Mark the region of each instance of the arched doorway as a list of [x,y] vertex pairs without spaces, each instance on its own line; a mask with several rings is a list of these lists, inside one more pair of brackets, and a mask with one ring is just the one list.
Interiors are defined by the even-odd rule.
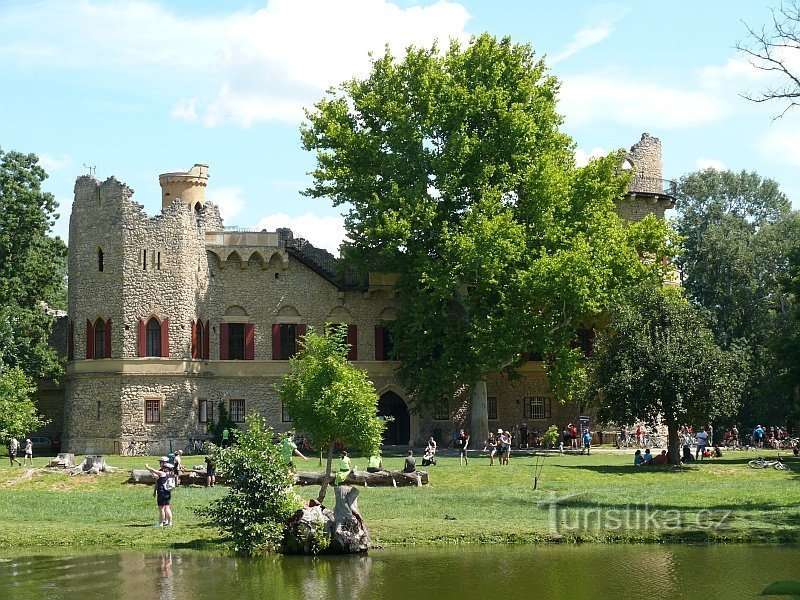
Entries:
[[410,419],[408,408],[405,402],[399,395],[394,392],[389,391],[380,396],[378,407],[378,414],[381,416],[390,416],[394,418],[393,420],[388,422],[384,432],[383,441],[384,445],[406,445],[409,443],[411,434]]

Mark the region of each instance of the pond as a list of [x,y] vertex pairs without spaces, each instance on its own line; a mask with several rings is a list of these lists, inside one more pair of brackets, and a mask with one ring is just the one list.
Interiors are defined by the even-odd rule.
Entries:
[[283,599],[368,598],[426,599],[513,598],[709,599],[754,598],[769,582],[781,579],[800,579],[800,548],[791,546],[587,545],[565,546],[477,546],[375,550],[364,557],[272,557],[248,559],[178,551],[160,553],[72,554],[65,552],[18,557],[0,557],[0,598],[19,600],[108,600],[117,599],[176,600],[205,598],[246,600],[273,597]]

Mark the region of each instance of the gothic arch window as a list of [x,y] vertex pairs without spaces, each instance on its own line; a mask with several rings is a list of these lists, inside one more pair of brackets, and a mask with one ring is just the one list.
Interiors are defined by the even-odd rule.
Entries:
[[192,359],[209,359],[209,326],[208,321],[198,320],[192,322]]
[[161,356],[161,325],[155,317],[149,319],[146,325],[146,356],[153,357]]
[[105,322],[102,318],[98,318],[94,324],[93,338],[94,348],[93,352],[94,358],[106,358],[105,354],[106,342],[106,326]]
[[138,320],[138,355],[141,357],[169,357],[169,318],[164,318],[161,322],[154,315],[145,322],[142,318]]
[[110,358],[111,354],[111,319],[104,320],[102,317],[98,317],[93,324],[89,319],[86,323],[86,359],[95,359]]

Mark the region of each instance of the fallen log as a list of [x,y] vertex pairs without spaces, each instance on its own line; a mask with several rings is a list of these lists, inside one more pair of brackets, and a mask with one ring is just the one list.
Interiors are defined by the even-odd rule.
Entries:
[[[381,471],[372,473],[353,469],[343,483],[348,485],[375,486],[419,486],[428,484],[428,471],[417,471],[410,473],[395,471]],[[299,485],[321,485],[326,477],[324,472],[297,472],[295,476],[295,483]],[[331,474],[329,481],[333,483],[335,475]]]
[[[185,486],[196,485],[205,486],[207,482],[206,472],[197,470],[188,470],[181,473],[180,480],[180,485]],[[151,485],[155,484],[155,476],[145,469],[133,469],[128,481],[129,483],[146,484]],[[224,481],[218,474],[216,477],[217,483],[224,483]]]

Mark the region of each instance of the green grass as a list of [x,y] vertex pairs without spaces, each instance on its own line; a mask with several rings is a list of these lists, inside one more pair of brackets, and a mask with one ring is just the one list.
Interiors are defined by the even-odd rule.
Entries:
[[[551,456],[546,459],[536,492],[532,488],[535,456],[513,457],[509,466],[488,466],[488,459],[473,457],[468,467],[459,467],[457,457],[439,457],[437,466],[428,468],[430,484],[422,487],[360,488],[359,507],[376,545],[529,542],[668,542],[681,540],[731,542],[800,542],[800,459],[783,457],[790,471],[754,470],[746,465],[756,452],[727,452],[725,457],[682,468],[633,468],[631,454],[608,454]],[[0,466],[0,548],[75,546],[90,548],[195,548],[225,551],[226,542],[215,528],[204,526],[192,510],[225,494],[225,488],[183,488],[173,493],[174,528],[154,528],[157,512],[151,486],[126,484],[130,469],[145,465],[142,458],[109,457],[107,462],[121,471],[100,476],[72,476],[36,471],[31,478],[24,477],[27,468]],[[567,527],[553,528],[553,512],[543,502],[573,494],[565,503]],[[403,458],[386,458],[385,467],[399,470]],[[656,515],[648,525],[630,521],[636,515]],[[304,498],[315,497],[319,488],[296,488]],[[322,469],[314,457],[307,463],[299,462],[300,468]],[[616,527],[611,515],[628,519],[628,526]],[[196,457],[187,457],[186,466],[203,463]],[[36,458],[33,467],[42,467],[50,459]],[[353,464],[363,469],[367,460],[358,457]]]

